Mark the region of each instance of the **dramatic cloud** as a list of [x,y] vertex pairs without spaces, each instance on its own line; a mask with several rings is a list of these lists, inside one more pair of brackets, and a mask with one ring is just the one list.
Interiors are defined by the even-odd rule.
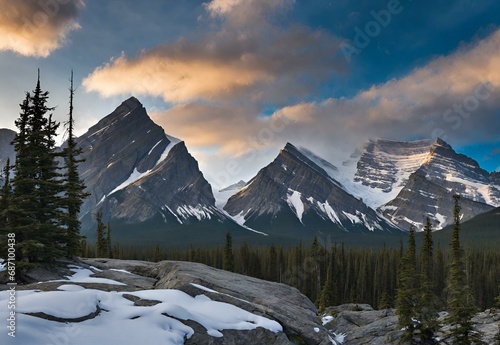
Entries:
[[[133,93],[139,96],[145,95],[162,97],[165,101],[175,103],[203,100],[216,101],[233,100],[238,96],[258,102],[275,101],[295,96],[303,96],[309,94],[321,81],[326,79],[335,71],[341,70],[345,62],[337,55],[339,39],[323,31],[312,31],[308,28],[297,25],[290,25],[285,29],[274,26],[267,22],[257,23],[249,27],[240,27],[237,31],[224,20],[215,31],[206,32],[198,39],[181,39],[171,44],[161,45],[151,50],[144,51],[135,58],[130,58],[124,55],[114,59],[96,70],[83,81],[87,91],[96,91],[106,97],[123,94]],[[224,1],[209,2],[206,7],[211,15],[218,13],[226,18],[235,18],[243,14],[245,18],[255,15],[262,19],[265,11],[277,11],[289,1]]]
[[63,45],[69,32],[80,28],[77,19],[79,14],[85,5],[84,0],[42,0],[38,1],[30,0],[0,0],[0,50],[11,51],[27,56],[44,57],[49,56],[51,52],[57,49]]
[[498,139],[500,95],[500,29],[482,41],[461,49],[448,56],[437,58],[426,65],[413,71],[405,77],[397,80],[391,80],[383,84],[374,86],[350,99],[328,99],[318,104],[302,104],[286,107],[276,112],[272,117],[285,117],[293,123],[288,128],[298,136],[320,142],[331,138],[339,146],[359,144],[360,139],[379,137],[398,139],[441,137],[455,144],[463,144],[469,141],[494,141]]
[[[155,121],[169,133],[185,140],[208,176],[225,176],[223,183],[255,173],[256,162],[270,162],[287,141],[310,149],[338,164],[366,140],[379,137],[396,140],[406,140],[441,137],[455,146],[479,141],[493,142],[498,140],[500,97],[500,30],[481,40],[461,47],[449,55],[436,58],[404,76],[366,89],[349,98],[329,98],[321,101],[297,103],[297,99],[314,99],[320,82],[332,80],[332,74],[346,70],[338,47],[341,40],[331,34],[292,24],[285,27],[272,24],[274,16],[279,16],[293,1],[267,1],[213,0],[205,5],[212,29],[194,39],[186,38],[142,52],[135,59],[123,55],[98,68],[84,80],[85,90],[98,92],[105,97],[133,94],[161,97],[169,103],[170,109],[152,114]],[[258,25],[251,25],[246,16],[259,18],[253,20]],[[278,110],[269,115],[269,108]]]
[[[226,154],[228,162],[243,154],[243,159],[237,161],[243,172],[252,165],[255,155],[246,158],[252,151],[261,152],[259,158],[265,157],[269,162],[287,141],[307,147],[338,164],[365,141],[378,137],[396,140],[403,140],[442,137],[454,146],[478,141],[491,142],[498,140],[500,96],[500,30],[481,41],[463,48],[447,56],[437,58],[422,67],[416,69],[403,78],[391,80],[361,92],[349,99],[327,99],[321,102],[301,103],[279,109],[271,117],[258,116],[258,110],[249,107],[200,105],[185,105],[174,107],[163,113],[155,115],[155,120],[162,124],[167,131],[171,128],[192,147],[199,148],[209,146],[217,149],[216,157]],[[219,171],[214,172],[207,166],[207,173],[217,175]],[[203,161],[209,159],[198,156]]]

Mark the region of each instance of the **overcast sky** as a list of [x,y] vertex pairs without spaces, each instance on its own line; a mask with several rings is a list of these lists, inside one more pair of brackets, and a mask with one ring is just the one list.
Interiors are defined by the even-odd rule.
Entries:
[[369,139],[412,140],[441,137],[458,151],[474,158],[489,172],[500,168],[500,4],[497,0],[415,1],[408,0],[318,1],[294,0],[214,0],[205,2],[193,0],[0,0],[0,127],[13,128],[24,93],[35,87],[37,68],[41,69],[43,88],[50,92],[50,105],[57,106],[55,117],[62,121],[67,112],[68,81],[71,69],[75,70],[77,127],[79,135],[133,94],[143,103],[151,117],[169,134],[185,141],[211,183],[220,187],[243,178],[248,179],[272,160],[287,142],[306,147],[341,167],[343,160]]

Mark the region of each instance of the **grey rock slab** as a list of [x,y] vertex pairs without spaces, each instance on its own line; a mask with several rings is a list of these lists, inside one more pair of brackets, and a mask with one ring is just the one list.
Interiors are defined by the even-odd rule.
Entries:
[[[301,339],[308,345],[331,344],[328,338],[329,332],[321,323],[314,304],[296,289],[284,284],[270,282],[212,268],[202,264],[185,262],[163,261],[159,263],[159,280],[155,288],[160,289],[179,289],[193,296],[203,294],[214,300],[229,303],[255,314],[274,319],[282,325],[285,333],[290,337],[295,336]],[[217,292],[210,292],[192,285],[192,283],[200,285]]]
[[102,258],[82,258],[81,261],[89,266],[93,266],[101,270],[105,270],[116,269],[123,270],[145,277],[156,278],[158,275],[158,264],[153,262],[133,260],[125,260]]

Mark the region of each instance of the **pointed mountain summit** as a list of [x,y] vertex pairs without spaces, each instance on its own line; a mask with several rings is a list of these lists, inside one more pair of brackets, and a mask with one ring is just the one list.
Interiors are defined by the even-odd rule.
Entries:
[[395,224],[403,228],[407,228],[412,224],[421,229],[427,216],[433,221],[436,229],[440,229],[453,222],[453,195],[458,194],[462,196],[461,204],[462,208],[463,221],[490,210],[495,206],[500,206],[500,186],[495,183],[493,175],[482,169],[476,161],[462,154],[456,153],[450,145],[438,138],[432,144],[426,157],[419,168],[409,176],[408,181],[395,198],[384,205],[380,207],[380,211]]
[[243,188],[229,199],[224,210],[250,228],[281,236],[296,236],[300,238],[309,238],[317,231],[329,233],[365,232],[388,230],[395,230],[390,225],[360,200],[347,193],[339,182],[332,178],[330,174],[336,171],[336,167],[305,149],[299,149],[288,142],[273,162],[259,171],[257,175]]
[[101,120],[77,140],[84,151],[83,157],[85,161],[79,167],[81,176],[84,180],[91,195],[82,206],[83,234],[92,239],[95,231],[95,215],[98,210],[102,211],[104,221],[110,221],[113,228],[113,236],[122,243],[139,243],[143,245],[160,243],[185,245],[210,242],[219,239],[223,242],[226,230],[231,229],[242,236],[250,232],[240,227],[215,207],[215,201],[210,185],[199,169],[198,163],[189,153],[184,142],[167,135],[162,128],[151,120],[142,104],[137,99],[132,97],[124,102],[113,112]]

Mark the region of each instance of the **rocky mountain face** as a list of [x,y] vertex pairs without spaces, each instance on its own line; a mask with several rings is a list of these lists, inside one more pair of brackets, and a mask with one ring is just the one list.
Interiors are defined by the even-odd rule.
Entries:
[[80,173],[91,195],[85,202],[82,208],[84,234],[93,234],[95,213],[100,209],[103,213],[103,219],[111,222],[116,230],[114,235],[127,237],[137,240],[154,242],[171,231],[185,229],[186,225],[203,224],[208,228],[222,224],[235,228],[237,225],[220,212],[216,207],[210,184],[204,178],[195,159],[190,155],[184,143],[165,134],[164,130],[150,119],[141,103],[136,98],[131,98],[124,102],[112,113],[100,121],[79,138],[78,142],[84,153],[85,162],[80,165]]
[[408,181],[394,199],[379,208],[382,213],[394,223],[403,228],[407,228],[412,224],[421,229],[426,217],[432,220],[436,228],[440,229],[453,222],[453,195],[458,194],[462,196],[461,204],[462,208],[461,213],[463,222],[477,215],[488,211],[500,204],[500,185],[496,185],[495,176],[480,168],[477,162],[467,156],[456,153],[450,145],[438,138],[431,146],[427,155],[418,169],[410,175]]
[[[12,165],[15,159],[15,153],[14,148],[11,144],[15,137],[16,132],[8,129],[0,129],[0,169],[3,169],[8,159],[10,159]],[[2,181],[3,176],[0,176],[0,181]]]
[[[500,173],[487,173],[473,159],[455,152],[452,147],[442,140],[405,142],[378,140],[369,141],[346,162],[338,168],[307,149],[287,144],[274,161],[264,168],[248,183],[242,181],[221,190],[213,190],[183,142],[167,135],[164,130],[153,122],[140,102],[132,97],[124,102],[113,112],[101,120],[78,139],[85,161],[80,164],[80,172],[90,194],[82,206],[83,233],[92,239],[95,232],[95,213],[101,209],[105,221],[110,221],[116,230],[115,234],[131,242],[138,240],[143,244],[164,243],[166,238],[173,238],[185,245],[196,242],[207,244],[228,230],[250,242],[265,235],[282,240],[295,241],[299,238],[309,238],[316,233],[335,233],[353,237],[358,232],[368,233],[409,229],[411,223],[421,229],[426,217],[430,217],[436,229],[441,229],[453,221],[453,195],[457,193],[462,196],[463,221],[500,206]],[[11,144],[16,132],[0,128],[0,165],[4,165],[7,157],[14,159],[14,150]]]
[[357,166],[357,170],[353,180],[371,188],[379,190],[379,192],[388,194],[400,187],[404,186],[408,179],[410,174],[416,171],[427,157],[432,144],[427,140],[411,142],[397,142],[385,140],[376,140],[367,142],[364,146],[363,153],[359,159]]
[[273,162],[263,169],[242,189],[230,198],[224,208],[227,213],[241,221],[245,226],[270,233],[289,233],[295,231],[296,234],[313,232],[319,229],[326,231],[333,230],[339,230],[343,232],[356,231],[368,232],[394,229],[375,212],[360,200],[354,197],[345,191],[340,183],[330,176],[336,172],[337,168],[309,151],[303,149],[299,149],[288,143]]

